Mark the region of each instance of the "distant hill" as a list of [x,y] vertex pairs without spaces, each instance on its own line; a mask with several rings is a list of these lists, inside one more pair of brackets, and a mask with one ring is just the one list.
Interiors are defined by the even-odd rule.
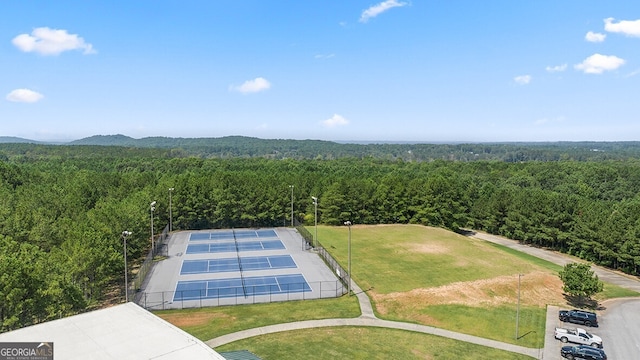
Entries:
[[32,140],[16,137],[4,136],[0,136],[0,143],[35,143],[33,144],[40,143],[40,142]]
[[67,143],[69,145],[88,145],[111,146],[139,146],[135,144],[139,140],[123,135],[120,134],[116,135],[97,135],[77,140],[72,141]]
[[[81,153],[92,154],[110,152],[109,147],[125,148],[130,152],[140,148],[139,155],[161,154],[173,157],[234,158],[305,159],[328,160],[348,157],[407,161],[462,161],[495,160],[509,162],[542,161],[588,161],[640,159],[640,142],[592,142],[486,143],[395,143],[388,142],[368,143],[342,143],[318,140],[267,139],[239,136],[230,136],[215,138],[187,138],[149,137],[138,139],[119,134],[117,135],[97,135],[61,144],[46,143],[11,137],[0,137],[0,152],[13,153],[23,153],[32,144],[54,146],[47,151],[57,152],[63,156],[82,156]],[[73,148],[78,146],[84,146],[81,151]],[[67,149],[55,150],[56,145]]]

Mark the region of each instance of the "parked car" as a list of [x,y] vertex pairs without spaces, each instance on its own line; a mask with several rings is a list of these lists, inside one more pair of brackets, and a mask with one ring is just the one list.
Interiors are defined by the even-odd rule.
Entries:
[[559,310],[559,319],[564,322],[569,322],[577,324],[580,324],[591,327],[598,327],[597,315],[592,312],[580,310]]
[[569,329],[571,328],[555,328],[555,332],[554,334],[555,338],[565,343],[569,342],[586,345],[589,345],[593,347],[602,348],[603,346],[602,340],[599,336],[591,334],[585,330],[581,328]]
[[589,346],[583,345],[578,345],[574,346],[563,346],[561,349],[561,356],[570,360],[574,359],[593,360],[607,360],[607,356],[603,350]]

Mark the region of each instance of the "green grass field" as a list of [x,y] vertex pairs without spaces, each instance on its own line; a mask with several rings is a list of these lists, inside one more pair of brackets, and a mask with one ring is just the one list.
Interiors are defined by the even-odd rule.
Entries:
[[[515,275],[529,272],[540,266],[527,261],[516,261],[517,257],[495,248],[482,241],[474,240],[446,230],[421,226],[403,225],[393,226],[383,225],[381,226],[352,226],[351,252],[353,277],[363,289],[373,287],[380,293],[402,292],[418,288],[442,286],[453,282],[478,280],[503,275]],[[348,231],[346,227],[336,227],[318,226],[318,241],[346,267],[348,254]]]
[[217,351],[230,351],[244,348],[265,359],[291,360],[308,359],[367,359],[441,359],[508,360],[531,359],[530,357],[495,349],[435,336],[392,329],[357,327],[333,327],[329,328],[312,329],[290,332],[269,334],[236,342],[219,347]]
[[155,312],[158,316],[178,326],[187,332],[204,341],[223,335],[246,329],[301,320],[312,320],[334,318],[352,318],[360,316],[360,310],[356,297],[344,296],[336,299],[327,299],[279,302],[262,304],[229,306],[179,310],[170,310]]
[[[385,319],[423,324],[532,348],[543,347],[546,304],[564,305],[558,273],[561,267],[510,249],[436,228],[407,225],[385,225],[381,226],[352,226],[351,245],[351,266],[354,279],[372,299],[377,316]],[[507,359],[524,358],[505,352],[499,352],[452,340],[394,330],[347,328],[308,329],[302,332],[266,335],[223,346],[215,350],[248,349],[265,359],[306,358],[305,354],[322,354],[334,359],[332,351],[340,358],[394,358],[380,348],[395,349],[398,354],[412,353],[425,358],[475,358]],[[217,336],[245,329],[291,321],[330,318],[356,317],[360,313],[355,297],[345,296],[341,298],[160,312],[159,315],[205,341]],[[318,240],[347,269],[348,228],[318,226]],[[604,293],[598,295],[599,300],[615,296],[633,296],[638,294],[606,284]],[[521,287],[522,297],[518,329],[519,339],[515,340],[516,307],[518,275],[523,273]],[[376,339],[371,345],[357,333],[364,333]],[[293,355],[285,358],[280,349],[288,349]],[[362,344],[355,349],[344,349],[348,344]],[[466,357],[466,353],[474,353],[473,357]]]
[[[530,261],[525,257],[505,251],[486,242],[468,238],[446,230],[421,226],[352,226],[352,277],[363,289],[374,288],[370,291],[377,317],[398,321],[412,322],[444,328],[491,339],[536,348],[543,345],[546,306],[530,299],[523,301],[520,308],[519,333],[528,335],[515,340],[515,332],[518,274],[543,273],[550,274],[560,269],[543,261]],[[319,241],[343,264],[347,264],[348,229],[341,227],[322,227],[317,228]],[[421,294],[415,289],[431,289],[441,289],[440,293],[450,293],[439,300],[433,301],[431,292]],[[493,284],[482,285],[473,292],[464,292],[476,283],[489,279],[500,279]],[[524,283],[527,288],[544,284]],[[450,289],[453,283],[460,289]]]

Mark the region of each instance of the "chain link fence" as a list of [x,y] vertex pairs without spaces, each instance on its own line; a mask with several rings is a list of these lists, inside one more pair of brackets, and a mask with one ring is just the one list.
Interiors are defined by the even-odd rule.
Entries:
[[[160,310],[194,308],[234,305],[251,304],[327,298],[334,298],[344,295],[347,291],[340,279],[333,282],[327,281],[303,283],[298,284],[294,283],[287,285],[292,291],[272,290],[268,289],[265,291],[264,286],[247,286],[246,290],[241,288],[235,289],[230,293],[228,289],[171,291],[143,293],[135,300],[139,305],[148,310]],[[312,291],[300,291],[301,287],[305,289],[308,285]]]
[[154,258],[157,256],[168,256],[169,225],[168,224],[154,242],[154,245],[145,258],[133,280],[130,282],[127,290],[129,299],[135,299],[135,302],[138,303],[142,295],[138,292],[142,287],[147,275],[151,269],[154,263]]
[[305,246],[308,248],[312,247],[315,242],[316,246],[314,250],[315,250],[329,268],[336,274],[338,278],[347,289],[349,288],[350,274],[342,268],[335,258],[321,245],[319,241],[314,242],[313,235],[303,226],[296,222],[296,229],[300,235],[304,238],[305,242]]

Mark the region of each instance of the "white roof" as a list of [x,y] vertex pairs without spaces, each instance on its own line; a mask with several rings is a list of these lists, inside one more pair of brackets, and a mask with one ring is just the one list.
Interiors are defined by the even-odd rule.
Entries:
[[133,303],[124,304],[56,320],[0,334],[0,342],[53,342],[54,359],[108,359],[212,359],[225,360],[222,356],[201,341],[180,329]]

